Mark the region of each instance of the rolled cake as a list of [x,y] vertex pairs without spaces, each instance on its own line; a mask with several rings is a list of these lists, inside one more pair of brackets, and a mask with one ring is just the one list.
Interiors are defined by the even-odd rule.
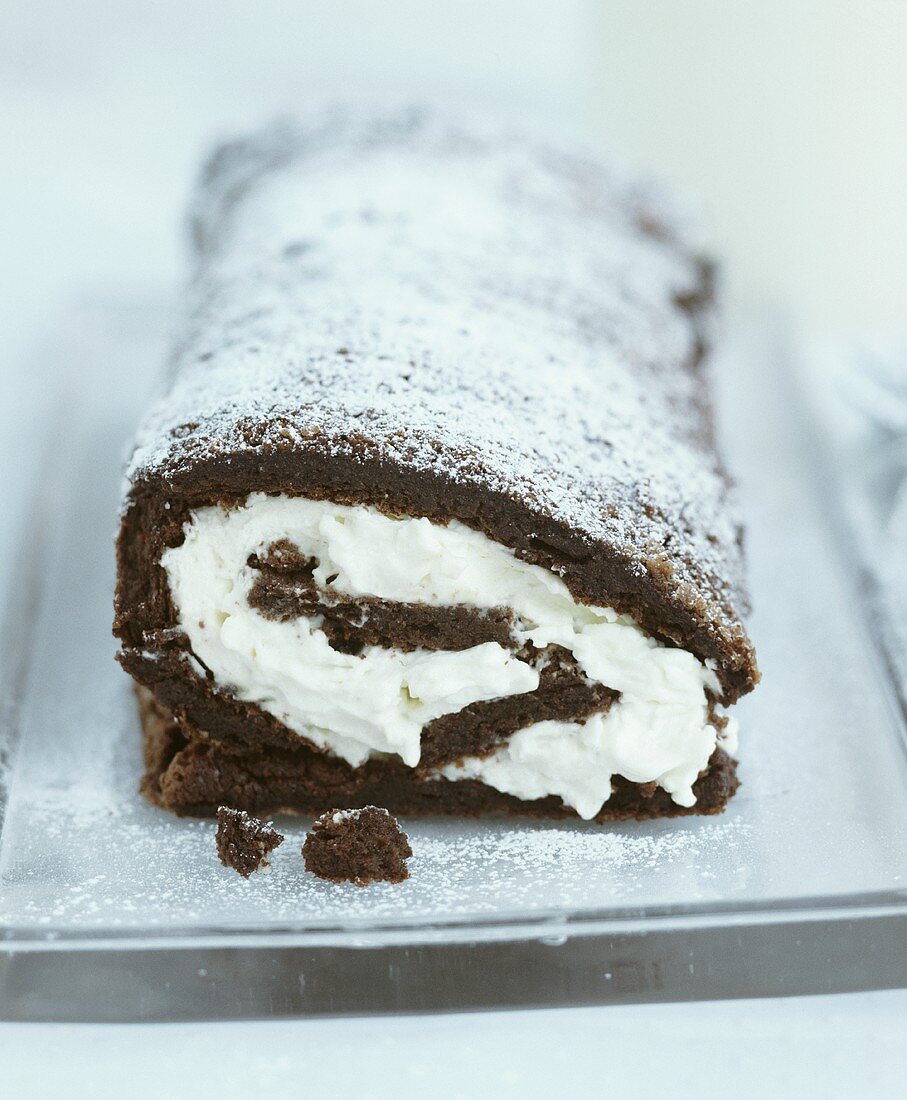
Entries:
[[260,813],[378,805],[398,814],[503,812],[602,819],[719,812],[736,789],[733,722],[723,711],[759,679],[746,631],[740,531],[729,504],[729,481],[716,451],[707,373],[712,294],[711,271],[658,193],[599,164],[553,152],[508,132],[469,129],[418,111],[376,118],[334,113],[306,126],[283,125],[216,151],[204,172],[192,214],[198,262],[169,391],[144,420],[131,461],[119,539],[115,629],[122,666],[137,680],[147,771],[141,788],[154,803],[181,814],[211,814],[221,804]]

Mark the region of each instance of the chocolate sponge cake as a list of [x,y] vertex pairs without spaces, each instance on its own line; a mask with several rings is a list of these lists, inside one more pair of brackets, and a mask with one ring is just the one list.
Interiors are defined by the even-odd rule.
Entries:
[[745,632],[741,539],[715,443],[708,380],[712,272],[656,192],[593,162],[556,153],[508,132],[469,129],[420,111],[370,118],[338,112],[298,127],[284,125],[219,149],[205,169],[194,205],[195,273],[169,391],[147,415],[130,464],[119,540],[115,627],[122,665],[138,682],[147,771],[141,788],[152,801],[177,813],[211,814],[222,804],[259,813],[380,805],[397,814],[501,812],[606,819],[720,811],[735,790],[735,723],[724,711],[758,681],[753,649]]

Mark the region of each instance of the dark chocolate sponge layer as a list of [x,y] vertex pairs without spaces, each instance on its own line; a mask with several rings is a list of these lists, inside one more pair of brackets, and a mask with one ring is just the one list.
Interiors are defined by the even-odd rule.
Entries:
[[[420,767],[439,767],[468,755],[486,755],[520,728],[544,720],[578,721],[611,707],[618,694],[583,677],[570,654],[553,646],[540,673],[540,683],[537,691],[473,704],[427,723],[422,732],[422,756]],[[228,690],[219,690],[210,679],[188,680],[180,674],[178,663],[185,659],[183,650],[173,649],[162,660],[151,660],[138,655],[124,656],[121,663],[141,683],[150,678],[154,697],[168,710],[180,715],[188,737],[214,738],[236,748],[246,750],[284,749],[293,752],[302,744],[315,749],[303,737],[254,704],[238,700]],[[162,674],[158,683],[152,677]],[[199,684],[202,691],[192,689]]]
[[[318,587],[311,576],[314,563],[300,563],[297,551],[294,559],[285,558],[280,567],[256,562],[260,575],[249,592],[249,604],[265,617],[280,621],[305,616],[320,616],[324,622],[322,628],[334,649],[357,654],[363,646],[370,645],[410,652],[417,649],[440,650],[460,650],[493,641],[506,648],[516,648],[512,633],[512,615],[506,607],[482,611],[464,606],[440,607],[424,604],[391,602],[371,597],[350,598]],[[298,562],[291,567],[289,560]]]
[[[182,816],[213,816],[222,803],[260,815],[292,812],[314,817],[337,805],[352,808],[376,804],[396,815],[511,815],[546,818],[569,818],[578,816],[556,796],[525,802],[471,779],[455,781],[429,777],[388,758],[372,759],[359,769],[311,748],[248,750],[200,737],[159,705],[147,691],[139,690],[146,770],[141,789],[151,802]],[[705,772],[693,786],[698,801],[690,809],[677,805],[665,791],[653,784],[639,785],[615,775],[612,796],[594,820],[599,821],[720,813],[739,786],[734,759],[716,749]]]

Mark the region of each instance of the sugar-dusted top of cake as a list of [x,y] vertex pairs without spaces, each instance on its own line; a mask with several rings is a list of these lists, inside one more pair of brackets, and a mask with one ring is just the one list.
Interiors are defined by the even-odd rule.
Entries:
[[738,531],[727,501],[728,484],[715,453],[701,360],[709,326],[707,271],[653,191],[593,162],[553,152],[506,132],[479,133],[430,114],[407,111],[377,119],[334,112],[300,128],[283,125],[219,150],[204,173],[192,213],[199,258],[185,331],[176,353],[172,389],[148,415],[128,473],[134,481],[177,476],[200,459],[275,444],[349,455],[353,439],[386,462],[503,493],[632,560],[640,571],[665,561],[660,581],[674,600],[738,632],[743,602]]

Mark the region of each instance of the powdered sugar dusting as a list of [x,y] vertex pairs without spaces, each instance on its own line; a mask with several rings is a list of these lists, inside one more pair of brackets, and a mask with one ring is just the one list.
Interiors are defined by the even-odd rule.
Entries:
[[336,824],[340,824],[346,821],[357,821],[362,812],[357,809],[353,809],[334,812],[331,816],[331,820]]
[[668,227],[666,236],[642,231],[641,221],[664,228],[670,217],[646,194],[595,164],[552,153],[508,134],[475,137],[436,117],[405,112],[378,120],[338,114],[301,128],[281,127],[223,150],[211,163],[197,199],[194,219],[201,263],[190,293],[190,320],[175,359],[174,387],[145,420],[130,468],[132,482],[177,477],[203,458],[283,447],[378,460],[525,500],[535,512],[626,558],[640,574],[654,562],[673,599],[715,622],[720,633],[737,635],[742,602],[736,525],[727,508],[727,483],[714,455],[696,360],[704,322],[677,304],[701,292],[701,268]]
[[373,806],[368,806],[363,808],[357,808],[341,810],[334,812],[331,816],[331,820],[336,824],[340,824],[350,821],[358,821],[366,809],[389,817],[389,812],[385,809]]
[[[560,913],[588,911],[590,905],[629,903],[667,886],[683,886],[686,896],[707,899],[716,895],[716,868],[725,868],[736,850],[743,875],[748,858],[749,830],[739,819],[629,826],[612,831],[596,827],[485,822],[403,821],[413,850],[409,881],[399,885],[375,884],[363,891],[350,884],[330,884],[305,871],[300,851],[309,821],[292,818],[278,824],[287,841],[270,855],[270,874],[243,879],[219,864],[214,849],[214,822],[167,818],[133,803],[111,808],[35,806],[30,824],[44,831],[42,845],[62,844],[79,855],[79,871],[56,883],[52,874],[8,895],[13,912],[0,912],[0,922],[25,923],[52,930],[56,927],[121,929],[266,925],[318,928],[385,920],[395,924],[438,918],[451,921],[531,915],[556,905]],[[555,899],[550,882],[559,883]]]

